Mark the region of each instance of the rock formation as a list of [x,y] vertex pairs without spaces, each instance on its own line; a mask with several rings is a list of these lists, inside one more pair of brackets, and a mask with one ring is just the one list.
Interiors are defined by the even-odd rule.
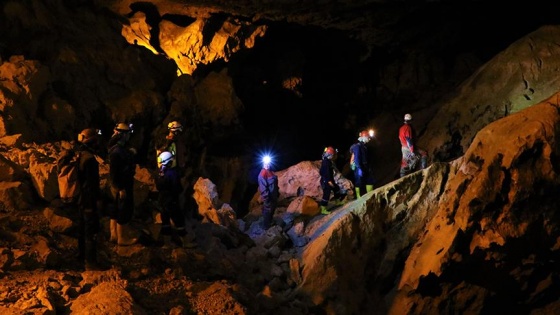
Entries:
[[[275,1],[219,1],[123,1],[11,0],[0,4],[0,238],[0,312],[22,314],[92,313],[177,314],[305,314],[552,313],[558,308],[556,203],[558,147],[556,140],[558,120],[557,26],[542,26],[555,6],[517,8],[507,20],[496,21],[503,13],[471,4],[423,3],[406,5],[382,1]],[[99,259],[111,266],[108,271],[84,271],[76,259],[76,213],[59,203],[53,161],[86,125],[101,129],[106,140],[117,122],[135,123],[133,144],[138,150],[135,190],[135,217],[131,226],[141,233],[141,244],[117,247],[108,241],[108,218],[103,216]],[[166,122],[178,119],[184,123],[188,165],[184,175],[191,209],[200,216],[187,222],[198,238],[195,250],[158,244],[159,222],[153,177],[155,161],[153,138],[166,133]],[[377,189],[332,211],[331,215],[319,215],[316,202],[321,194],[316,159],[326,145],[340,148],[338,183],[349,193],[353,188],[345,154],[358,130],[374,125],[378,134],[371,144]],[[281,198],[271,229],[260,228],[260,204],[252,175],[258,167],[253,161],[255,154],[271,147],[277,151]],[[422,137],[419,144],[430,151],[432,166],[394,181],[400,157],[395,133],[405,112],[412,112]],[[103,215],[112,205],[105,190],[108,166],[100,152]],[[497,33],[502,42],[489,44]],[[464,29],[478,30],[476,37]],[[469,19],[475,11],[480,20]]]

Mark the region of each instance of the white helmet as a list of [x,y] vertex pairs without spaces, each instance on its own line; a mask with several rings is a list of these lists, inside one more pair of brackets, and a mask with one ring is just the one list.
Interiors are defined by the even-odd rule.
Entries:
[[162,151],[164,152],[160,153],[157,160],[158,164],[164,165],[168,165],[169,164],[173,161],[174,157],[172,153],[167,151]]
[[404,119],[405,121],[409,121],[413,119],[412,118],[411,114],[408,113],[404,115]]

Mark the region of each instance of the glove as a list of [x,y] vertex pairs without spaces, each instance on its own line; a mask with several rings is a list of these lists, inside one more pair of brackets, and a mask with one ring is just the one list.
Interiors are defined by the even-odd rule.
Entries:
[[351,162],[350,167],[353,172],[356,168],[356,165],[353,163],[352,164]]
[[121,190],[118,192],[118,196],[119,200],[122,200],[126,199],[127,193],[126,195],[126,190]]

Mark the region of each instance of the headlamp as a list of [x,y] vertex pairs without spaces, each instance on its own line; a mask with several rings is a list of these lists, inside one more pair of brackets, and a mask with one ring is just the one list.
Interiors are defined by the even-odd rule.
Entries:
[[272,161],[272,159],[270,155],[264,155],[262,158],[262,163],[266,165],[270,165]]

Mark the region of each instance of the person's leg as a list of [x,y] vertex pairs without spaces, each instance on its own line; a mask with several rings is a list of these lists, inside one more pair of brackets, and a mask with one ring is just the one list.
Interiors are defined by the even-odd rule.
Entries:
[[160,215],[161,219],[161,228],[159,232],[159,238],[160,242],[162,242],[164,246],[170,246],[172,233],[171,219],[168,199],[167,201],[160,191],[160,197],[158,201],[160,205],[161,209]]
[[347,194],[343,193],[339,185],[338,187],[338,184],[334,184],[336,185],[332,188],[334,194],[335,204],[338,205],[342,205],[344,204],[344,200]]
[[400,177],[402,177],[406,176],[409,172],[409,165],[410,161],[409,160],[409,156],[412,154],[408,148],[404,147],[401,148],[402,154],[401,164],[400,171]]
[[117,221],[117,233],[118,239],[117,244],[121,246],[128,246],[137,243],[138,239],[137,237],[130,237],[128,231],[126,230],[129,223],[132,219],[134,212],[134,205],[133,201],[134,199],[132,185],[126,188],[126,198],[118,203],[122,202],[122,206],[119,205],[119,217]]
[[117,226],[117,221],[119,216],[118,205],[118,191],[116,188],[112,187],[110,189],[111,196],[114,204],[114,206],[109,208],[110,226],[110,242],[114,243],[118,243]]
[[366,191],[366,189],[363,180],[363,171],[360,167],[356,167],[354,171],[354,175],[355,181],[354,186],[355,184],[356,199],[361,197]]
[[171,220],[172,220],[176,229],[177,235],[180,238],[181,246],[185,248],[192,248],[197,246],[194,242],[194,236],[188,236],[186,228],[186,219],[184,211],[180,207],[179,196],[174,197],[174,201],[170,203],[170,208],[169,206]]
[[99,215],[96,209],[84,209],[84,229],[85,243],[84,241],[85,249],[85,266],[86,270],[101,270],[106,268],[99,264],[97,254],[97,237],[99,233],[100,229]]
[[272,206],[271,202],[268,198],[264,200],[262,211],[263,223],[262,228],[266,229],[270,228],[272,220],[272,214],[273,216],[272,210]]
[[331,186],[330,186],[327,184],[323,184],[323,193],[322,198],[319,204],[320,204],[321,215],[322,214],[329,214],[330,212],[327,208],[331,193]]

